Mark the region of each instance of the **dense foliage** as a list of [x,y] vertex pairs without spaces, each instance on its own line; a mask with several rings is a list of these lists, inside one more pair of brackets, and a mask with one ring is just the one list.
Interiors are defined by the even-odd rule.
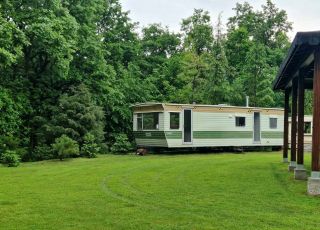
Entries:
[[75,157],[73,156],[78,156],[80,151],[79,152],[79,147],[78,143],[74,140],[65,135],[60,136],[62,137],[56,138],[56,139],[52,146],[53,149],[57,155],[57,157],[61,160],[63,160],[64,158]]
[[81,150],[81,154],[89,158],[93,158],[97,157],[97,155],[100,151],[101,148],[96,144],[95,136],[89,133],[84,136],[84,143]]
[[132,145],[129,141],[126,135],[124,134],[119,134],[115,136],[115,141],[110,150],[111,150],[111,152],[115,154],[120,153],[125,153],[131,150],[132,150]]
[[192,15],[182,20],[180,33],[175,33],[160,24],[152,24],[138,31],[138,24],[130,20],[128,12],[124,12],[118,0],[94,0],[90,1],[68,0],[7,0],[0,3],[0,134],[1,141],[13,136],[19,140],[16,149],[25,149],[19,155],[24,160],[41,160],[56,157],[51,145],[56,141],[67,141],[66,137],[71,138],[79,147],[83,155],[93,158],[98,151],[126,151],[131,149],[132,133],[132,114],[130,105],[138,102],[157,101],[188,103],[225,103],[235,105],[243,105],[247,95],[251,97],[251,106],[282,106],[282,94],[275,94],[270,87],[272,81],[289,45],[287,33],[291,28],[286,12],[277,8],[270,0],[258,11],[247,3],[237,4],[234,9],[236,16],[229,18],[226,30],[219,15],[215,26],[207,10],[196,9]]
[[8,166],[9,167],[17,167],[20,163],[20,158],[16,152],[11,150],[7,150],[1,155],[0,162]]

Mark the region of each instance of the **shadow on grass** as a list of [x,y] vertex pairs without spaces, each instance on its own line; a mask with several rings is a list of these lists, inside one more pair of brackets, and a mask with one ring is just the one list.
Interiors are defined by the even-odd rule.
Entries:
[[166,148],[162,149],[161,148],[157,149],[150,149],[148,154],[151,155],[155,155],[159,156],[163,155],[165,156],[180,155],[205,154],[211,155],[212,154],[238,154],[253,153],[251,152],[257,153],[261,152],[262,153],[273,153],[277,151],[273,151],[264,149],[251,148],[233,147],[224,147],[222,148],[192,148],[170,149]]

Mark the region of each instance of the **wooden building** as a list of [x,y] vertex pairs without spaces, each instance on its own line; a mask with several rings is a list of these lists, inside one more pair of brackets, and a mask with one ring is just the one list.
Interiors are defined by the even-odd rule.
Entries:
[[257,147],[268,146],[281,148],[283,140],[283,109],[275,108],[240,107],[224,105],[175,104],[165,103],[146,103],[133,106],[133,129],[137,146],[145,148],[154,147],[176,148],[221,147]]
[[304,166],[304,110],[305,90],[313,90],[313,116],[312,139],[312,162],[311,166],[312,170],[311,175],[308,180],[308,193],[312,195],[320,195],[320,166],[319,162],[320,156],[320,31],[312,32],[300,32],[295,36],[288,53],[281,66],[273,86],[274,90],[281,90],[285,93],[284,102],[285,106],[284,127],[284,144],[283,159],[285,163],[288,159],[289,107],[289,100],[292,101],[291,115],[292,119],[291,128],[291,138],[290,161],[289,170],[294,170],[295,179],[306,179],[307,172]]

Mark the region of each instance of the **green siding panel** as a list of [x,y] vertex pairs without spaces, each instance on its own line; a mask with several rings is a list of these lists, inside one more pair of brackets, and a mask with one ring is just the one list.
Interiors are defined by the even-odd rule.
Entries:
[[135,138],[142,139],[166,139],[165,136],[165,132],[163,131],[134,131],[134,134]]
[[182,132],[180,131],[165,131],[167,132],[161,131],[134,131],[134,134],[135,138],[142,139],[182,139]]
[[241,138],[242,139],[247,139],[252,138],[253,134],[253,132],[251,131],[194,131],[193,134],[193,138],[196,139],[237,139]]
[[180,131],[167,131],[166,133],[165,131],[166,138],[169,139],[182,139],[182,132]]
[[137,138],[136,140],[137,146],[147,146],[164,147],[168,147],[168,145],[166,139],[139,139]]
[[265,139],[279,139],[283,138],[283,132],[275,131],[263,131],[261,134],[262,138]]
[[[253,135],[253,131],[194,131],[193,134],[193,138],[196,139],[252,139]],[[181,131],[134,131],[134,134],[135,138],[142,139],[182,139],[183,135]],[[283,138],[283,132],[275,131],[263,131],[260,136],[264,139],[279,139]]]

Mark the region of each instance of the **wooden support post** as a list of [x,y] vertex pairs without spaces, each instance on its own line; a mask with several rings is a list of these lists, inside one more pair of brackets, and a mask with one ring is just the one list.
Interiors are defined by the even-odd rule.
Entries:
[[305,73],[304,69],[299,71],[298,84],[298,139],[297,160],[297,165],[295,169],[294,174],[295,179],[300,180],[306,180],[307,178],[307,172],[304,167],[304,104],[304,98],[305,94],[304,79]]
[[285,98],[284,123],[284,134],[283,141],[284,139],[283,146],[283,161],[284,163],[288,163],[288,148],[289,140],[288,142],[289,136],[289,105],[290,91],[291,90],[287,89],[285,91]]
[[302,71],[299,72],[298,87],[298,141],[297,160],[297,164],[299,165],[303,165],[304,163],[304,97],[305,93],[304,82],[304,72]]
[[313,123],[312,144],[312,171],[315,172],[319,172],[320,170],[319,164],[320,142],[320,48],[315,51],[314,65],[314,69],[313,88]]
[[319,165],[320,143],[320,47],[315,50],[314,57],[314,65],[313,88],[313,122],[312,145],[312,171],[311,176],[308,181],[308,194],[313,195],[320,195],[320,178]]
[[297,140],[296,142],[297,136],[297,83],[296,79],[293,79],[292,82],[292,103],[291,128],[291,153],[290,160],[289,171],[294,171],[294,170],[296,166],[296,150]]

